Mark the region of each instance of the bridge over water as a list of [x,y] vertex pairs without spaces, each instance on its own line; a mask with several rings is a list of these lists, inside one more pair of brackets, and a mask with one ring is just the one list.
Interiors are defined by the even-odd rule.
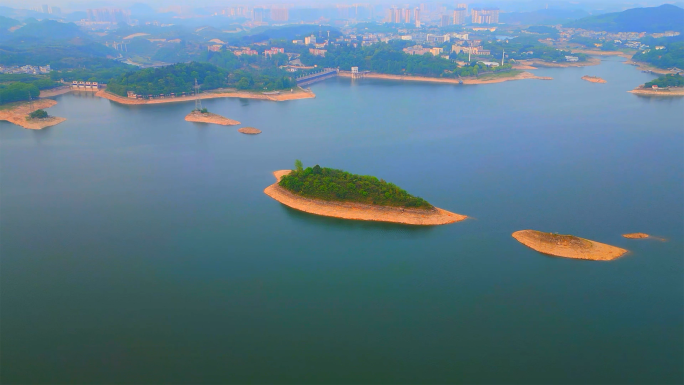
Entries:
[[326,68],[318,72],[302,76],[296,79],[297,85],[300,86],[308,84],[333,77],[337,76],[339,72],[339,68]]

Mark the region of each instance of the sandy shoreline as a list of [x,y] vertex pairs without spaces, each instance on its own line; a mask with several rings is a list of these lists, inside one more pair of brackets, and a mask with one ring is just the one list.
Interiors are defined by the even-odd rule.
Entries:
[[571,52],[574,53],[580,53],[589,55],[604,56],[620,56],[629,59],[631,59],[634,53],[627,53],[620,51],[603,51],[597,50],[577,49],[572,49]]
[[59,87],[51,89],[45,90],[41,90],[40,93],[39,97],[44,98],[56,96],[72,92],[73,91],[70,86],[62,86],[64,87]]
[[[371,73],[363,75],[366,78],[406,81],[432,82],[437,83],[456,84],[460,84],[459,79],[449,78],[439,78],[416,76],[393,75],[383,74]],[[461,83],[466,85],[477,84],[488,84],[506,82],[504,81],[531,79],[548,80],[553,80],[549,77],[540,77],[528,72],[524,72],[510,77],[488,78],[486,76],[482,79],[472,78],[463,78]],[[345,77],[351,77],[351,73],[347,72],[341,71],[338,76]]]
[[278,183],[283,176],[288,174],[292,170],[280,170],[273,173],[277,181],[264,190],[265,194],[281,203],[294,209],[313,214],[338,218],[356,220],[388,222],[415,225],[442,225],[465,220],[467,216],[454,213],[438,208],[434,210],[405,209],[344,202],[331,202],[300,197],[280,187]]
[[589,82],[596,83],[607,83],[607,81],[599,77],[586,75],[584,76],[582,76],[581,79]]
[[227,118],[217,114],[211,113],[202,113],[194,111],[185,116],[185,120],[191,122],[213,124],[215,124],[227,126],[232,125],[239,125],[240,122]]
[[[217,93],[208,92],[200,94],[199,99],[230,98],[241,98],[280,101],[315,98],[315,94],[313,92],[299,88],[293,92],[283,91],[279,94],[273,95],[266,95],[259,93],[255,93],[243,91],[225,92],[215,92]],[[121,104],[132,105],[160,104],[192,101],[196,100],[194,96],[182,96],[173,98],[155,99],[148,100],[144,99],[133,99],[109,93],[104,90],[101,90],[96,93],[96,96],[102,97]]]
[[644,88],[638,87],[634,89],[627,92],[639,95],[651,96],[674,97],[679,97],[684,96],[684,87],[681,87],[673,89],[663,89],[655,90],[648,88]]
[[601,58],[597,58],[590,57],[586,61],[580,62],[558,62],[556,63],[543,61],[538,59],[533,59],[517,61],[520,65],[524,65],[540,67],[558,68],[575,67],[583,67],[588,66],[599,65],[601,61]]
[[26,102],[5,110],[0,110],[0,120],[4,120],[27,129],[41,129],[46,127],[53,126],[66,121],[66,118],[51,116],[46,119],[37,119],[27,120],[26,118],[28,114],[36,110],[49,108],[57,104],[57,102],[51,99],[40,99],[33,101],[32,106],[31,103]]
[[637,69],[643,71],[649,71],[654,73],[663,75],[664,74],[671,74],[672,72],[666,69],[663,69],[655,67],[647,63],[642,62],[634,61],[630,59],[630,60],[625,61],[625,64],[628,64],[632,65],[637,66]]
[[546,233],[533,230],[521,230],[513,233],[511,236],[524,245],[544,254],[568,258],[579,259],[603,261],[607,261],[615,259],[627,253],[627,250],[613,246],[573,236],[561,235]]

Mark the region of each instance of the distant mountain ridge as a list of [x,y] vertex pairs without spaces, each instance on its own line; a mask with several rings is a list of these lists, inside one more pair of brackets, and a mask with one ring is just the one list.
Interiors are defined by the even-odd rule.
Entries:
[[619,32],[640,32],[655,33],[669,31],[677,31],[684,32],[684,9],[670,4],[665,4],[658,7],[628,9],[622,12],[610,13],[587,17],[569,22],[564,24],[564,27],[571,28],[579,28],[596,31]]

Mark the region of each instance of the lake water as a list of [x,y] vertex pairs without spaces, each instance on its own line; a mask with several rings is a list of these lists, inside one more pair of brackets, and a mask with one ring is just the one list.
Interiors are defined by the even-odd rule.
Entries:
[[[261,136],[242,135],[233,127],[194,124],[182,120],[194,103],[126,107],[93,96],[64,94],[49,112],[69,120],[55,127],[33,132],[0,121],[1,369],[3,383],[507,383],[681,383],[683,379],[684,278],[684,98],[662,99],[635,96],[626,92],[653,77],[609,57],[597,67],[536,70],[537,75],[554,77],[553,81],[525,80],[477,87],[369,80],[331,79],[312,86],[317,98],[280,103],[232,99],[202,101],[209,110],[263,130]],[[348,221],[309,215],[285,207],[261,192],[274,181],[271,171],[291,167],[297,157],[310,167],[316,164],[384,178],[444,209],[473,217],[466,221],[436,228]],[[544,256],[516,242],[510,234],[523,228],[571,234],[629,249],[631,253],[613,262],[582,261]],[[644,232],[666,238],[668,242],[623,239],[626,232]],[[607,84],[595,84],[580,80],[583,75],[601,76]]]

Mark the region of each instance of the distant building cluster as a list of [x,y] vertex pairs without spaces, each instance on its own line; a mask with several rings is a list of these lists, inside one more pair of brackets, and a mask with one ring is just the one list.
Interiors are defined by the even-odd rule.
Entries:
[[93,22],[100,22],[119,23],[117,22],[131,23],[130,10],[115,8],[99,8],[95,9],[87,9],[88,21]]
[[499,20],[499,8],[474,8],[471,10],[472,24],[498,24]]
[[61,9],[62,8],[49,5],[40,5],[42,6],[33,7],[30,9],[36,12],[38,12],[46,14],[61,15]]
[[7,74],[32,74],[36,75],[39,74],[48,74],[52,71],[50,65],[42,66],[33,66],[29,65],[19,66],[4,66],[0,65],[0,73]]

